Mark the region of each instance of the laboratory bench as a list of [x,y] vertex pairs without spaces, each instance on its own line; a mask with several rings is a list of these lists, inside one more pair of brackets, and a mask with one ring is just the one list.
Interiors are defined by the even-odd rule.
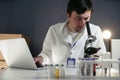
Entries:
[[[103,76],[101,77],[97,76],[89,77],[91,76],[86,77],[82,77],[78,75],[66,75],[65,77],[57,78],[53,77],[49,77],[45,74],[47,74],[45,70],[43,69],[33,70],[27,69],[13,68],[9,68],[9,67],[5,69],[1,69],[0,72],[0,80],[94,80],[92,79],[97,80],[115,80],[120,79],[119,74],[117,77],[116,74],[116,70],[112,69],[111,68],[111,72],[112,76],[106,77],[107,76]],[[97,72],[98,76],[99,74],[98,75],[99,71],[99,69]]]

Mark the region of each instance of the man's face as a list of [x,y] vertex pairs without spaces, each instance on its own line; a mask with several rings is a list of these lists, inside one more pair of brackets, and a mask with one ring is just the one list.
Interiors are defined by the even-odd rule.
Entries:
[[90,20],[91,12],[92,11],[86,11],[85,13],[81,14],[77,14],[77,12],[73,11],[71,15],[67,14],[68,22],[68,29],[69,27],[70,31],[75,32],[80,32],[84,29],[86,21],[89,21]]

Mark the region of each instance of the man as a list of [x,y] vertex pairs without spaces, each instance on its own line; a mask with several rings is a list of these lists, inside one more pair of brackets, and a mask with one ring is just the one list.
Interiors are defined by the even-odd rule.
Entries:
[[[39,62],[41,64],[66,64],[68,58],[74,58],[77,63],[79,58],[83,58],[85,53],[84,51],[85,43],[88,38],[88,36],[86,26],[86,22],[88,22],[89,21],[93,10],[92,6],[92,2],[89,0],[71,0],[68,2],[67,11],[67,21],[63,22],[65,23],[60,23],[53,25],[49,28],[48,32],[44,41],[43,48],[39,56],[35,57],[34,60],[35,62]],[[96,38],[95,42],[92,43],[92,46],[95,47],[101,47],[101,49],[96,53],[99,54],[100,54],[107,51],[106,50],[103,40],[101,29],[97,26],[90,23],[91,34],[95,36]]]

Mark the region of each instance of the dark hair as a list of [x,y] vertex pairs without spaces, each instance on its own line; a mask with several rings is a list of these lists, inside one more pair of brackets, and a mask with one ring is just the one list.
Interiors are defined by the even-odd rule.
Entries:
[[88,10],[92,10],[90,11],[94,10],[92,8],[92,2],[89,0],[69,0],[67,7],[67,13],[71,15],[72,11],[75,11],[79,14],[81,14]]

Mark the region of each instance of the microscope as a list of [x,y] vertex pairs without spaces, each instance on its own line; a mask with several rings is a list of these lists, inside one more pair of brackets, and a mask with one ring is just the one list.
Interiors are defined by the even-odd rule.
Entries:
[[[96,37],[93,35],[91,35],[90,26],[89,27],[89,22],[86,22],[87,31],[88,35],[88,38],[85,43],[84,52],[85,53],[84,58],[91,58],[91,54],[92,55],[98,52],[101,48],[100,47],[96,48],[97,47],[92,47],[92,43],[96,41]],[[98,57],[99,57],[99,56],[98,55]]]
[[[85,43],[84,50],[84,59],[88,60],[93,59],[97,60],[96,59],[100,57],[97,55],[94,54],[96,53],[102,48],[98,47],[99,48],[93,47],[92,43],[96,41],[96,36],[92,35],[91,34],[89,23],[90,22],[86,22],[86,26],[88,35],[88,38]],[[85,74],[90,75],[91,74],[90,71],[91,73],[90,68],[90,64],[88,63],[89,64],[83,64],[83,68],[81,69],[86,70],[87,70],[87,72],[83,71],[82,74],[84,75]],[[93,74],[95,77],[96,73],[96,64],[93,64]],[[86,65],[86,69],[85,66]],[[94,56],[93,57],[93,55],[94,55]]]

